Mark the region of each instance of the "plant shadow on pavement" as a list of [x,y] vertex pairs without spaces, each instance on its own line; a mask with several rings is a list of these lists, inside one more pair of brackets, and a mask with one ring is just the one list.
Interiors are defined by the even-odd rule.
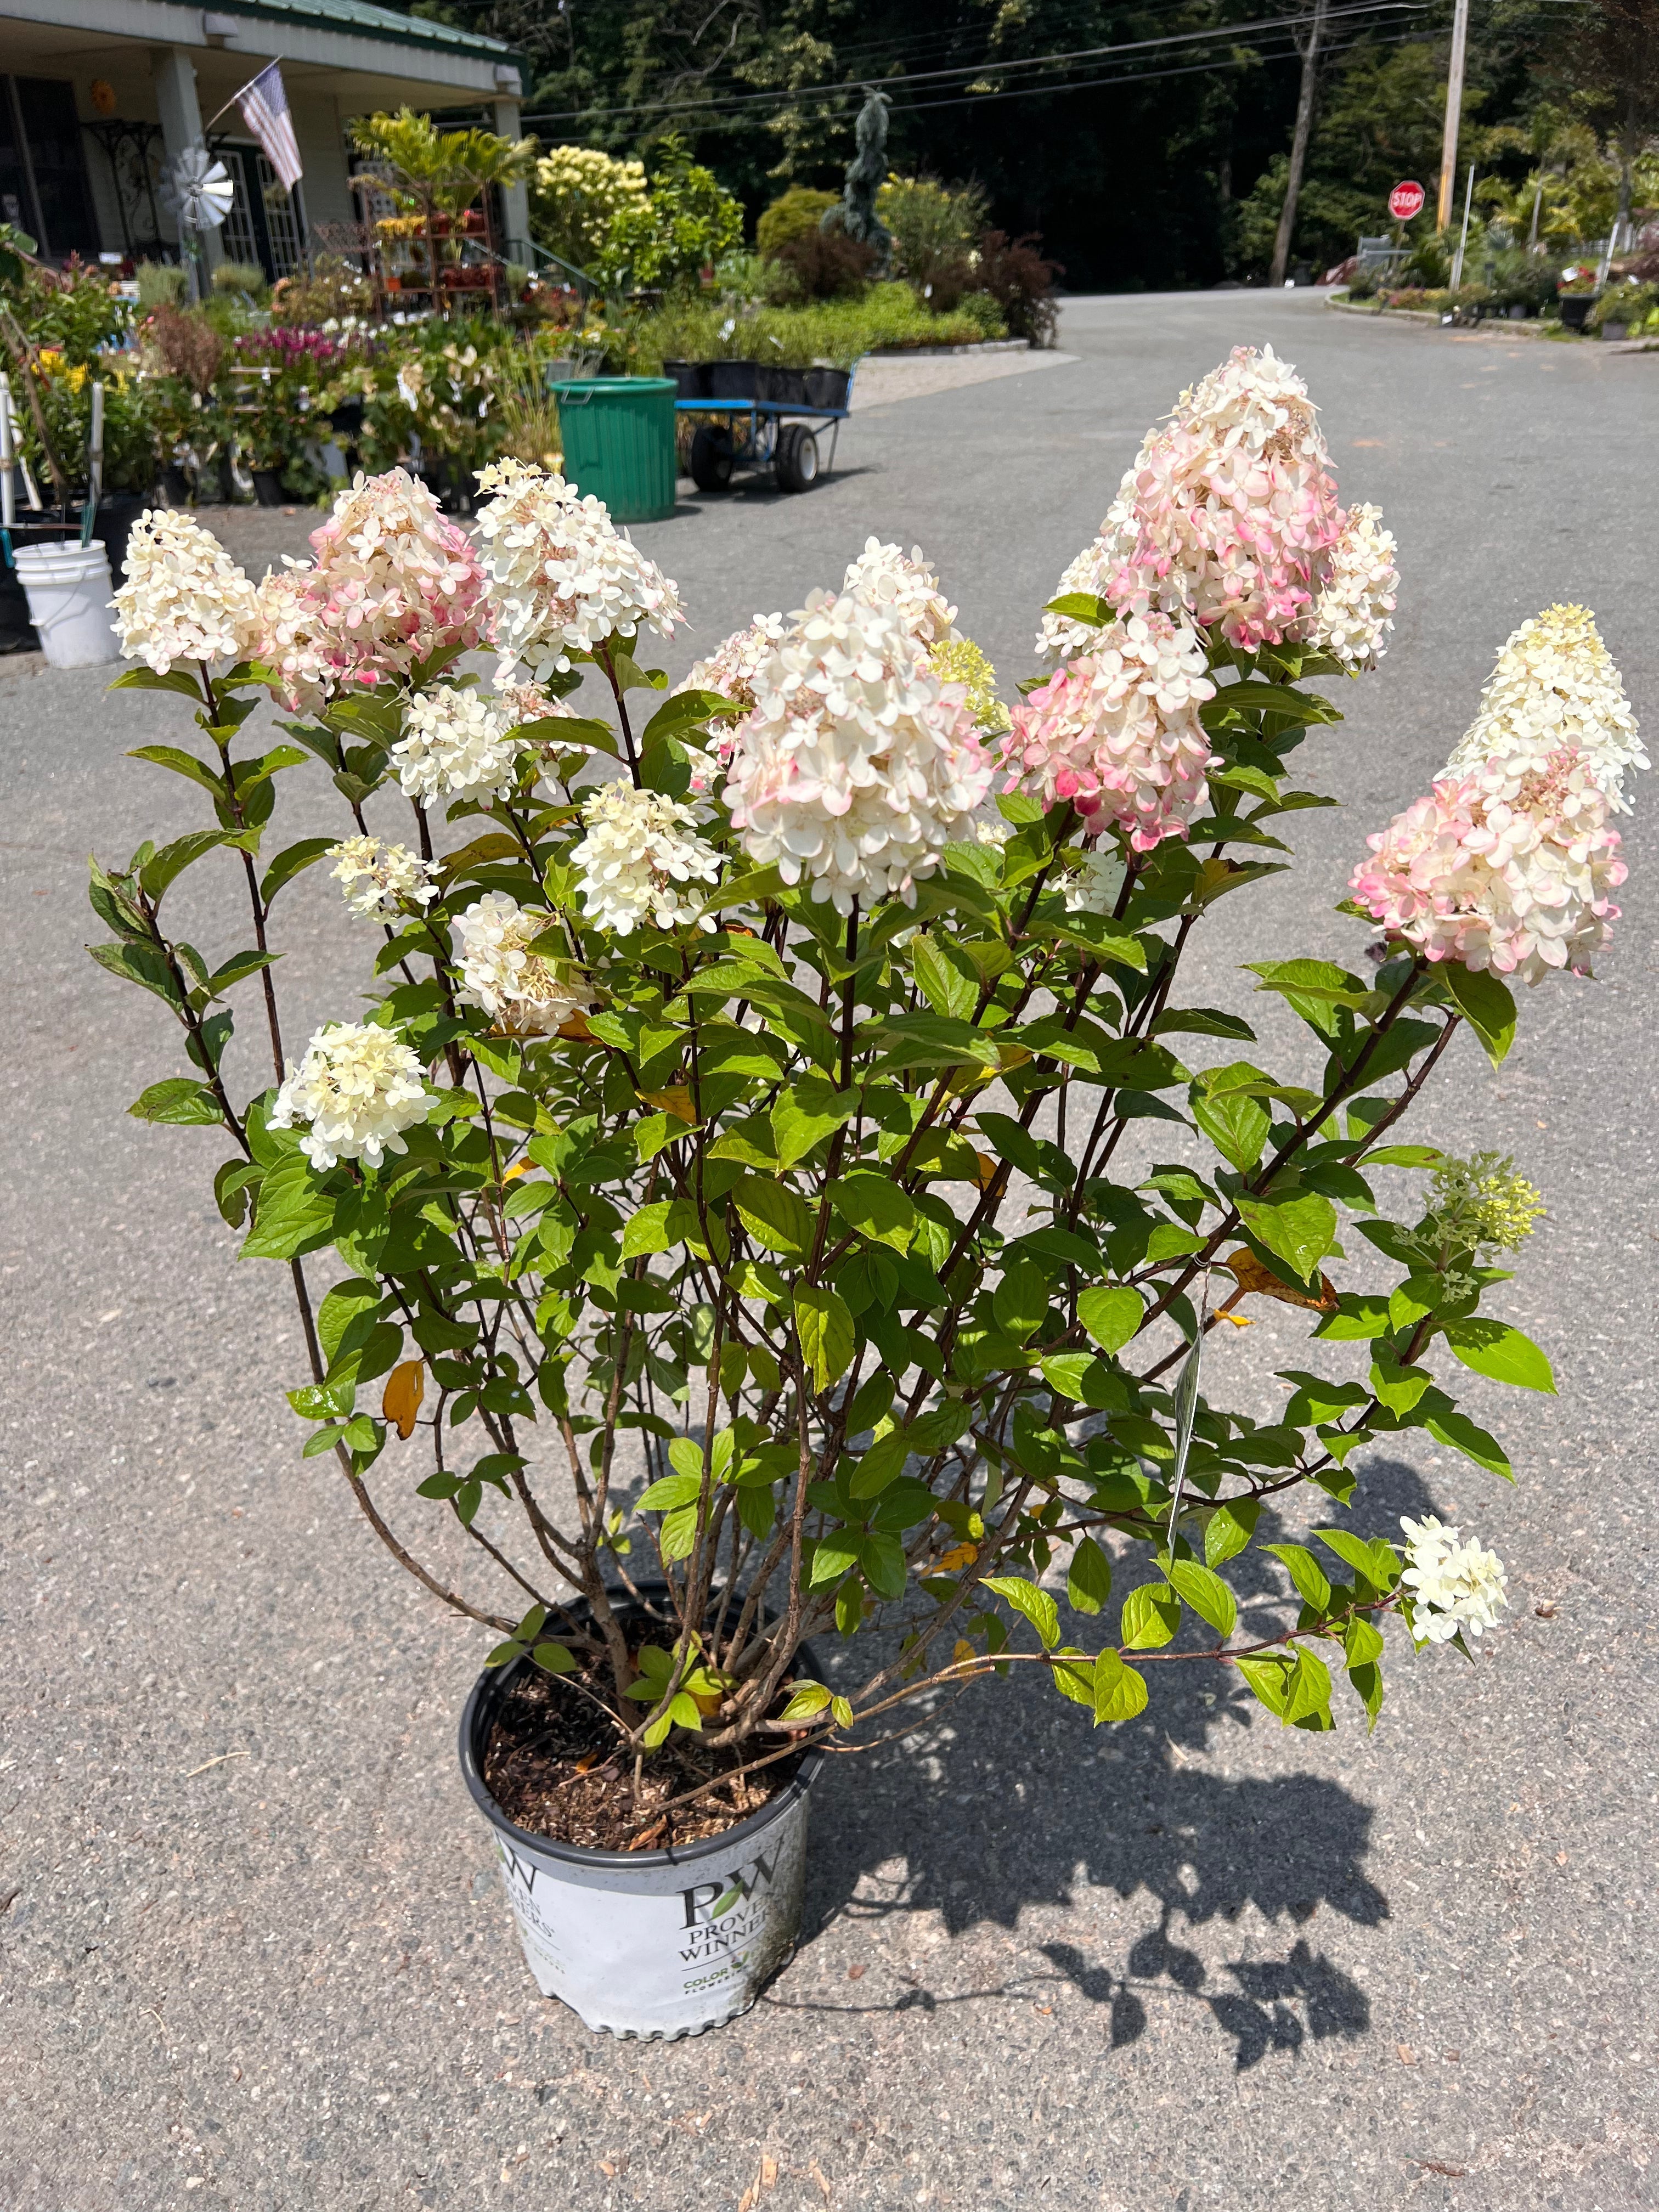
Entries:
[[[1277,1776],[1228,1780],[1193,1762],[1218,1733],[1275,1726],[1232,1668],[1198,1659],[1183,1667],[1149,1666],[1152,1699],[1136,1723],[1092,1731],[1087,1715],[1032,1681],[976,1686],[917,1737],[872,1753],[860,1790],[836,1790],[833,1760],[816,1814],[804,1941],[837,1920],[883,1921],[907,1913],[934,1913],[953,1937],[983,1922],[1016,1929],[1024,1908],[1069,1906],[1080,1884],[1149,1898],[1156,1911],[1119,1961],[1106,1962],[1064,1941],[1039,1946],[1048,1965],[1000,1985],[941,1996],[917,1984],[890,2007],[850,2000],[838,2009],[936,2009],[998,1997],[1041,1998],[1058,1984],[1108,2010],[1111,2046],[1133,2044],[1147,2029],[1149,2001],[1201,2006],[1234,2044],[1236,2067],[1247,2070],[1273,2050],[1298,2051],[1306,2041],[1367,2035],[1371,2013],[1364,1990],[1304,1936],[1294,1936],[1281,1954],[1227,1960],[1225,1988],[1176,1931],[1240,1919],[1248,1908],[1293,1932],[1323,1906],[1363,1928],[1387,1921],[1389,1903],[1364,1871],[1373,1809],[1319,1773],[1297,1770],[1300,1738],[1287,1731]],[[1364,1534],[1397,1535],[1399,1517],[1436,1507],[1418,1473],[1399,1462],[1370,1462],[1351,1512],[1331,1516]],[[1279,1564],[1252,1550],[1230,1569],[1243,1637],[1267,1635],[1291,1617]],[[1339,1676],[1338,1726],[1364,1726],[1364,1711]],[[1301,1535],[1263,1516],[1257,1542]],[[768,2002],[792,2009],[787,1987],[775,1988]]]

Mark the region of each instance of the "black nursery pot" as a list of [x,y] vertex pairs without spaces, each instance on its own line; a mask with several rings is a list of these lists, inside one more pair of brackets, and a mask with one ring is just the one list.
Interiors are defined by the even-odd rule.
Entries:
[[275,507],[285,503],[280,471],[273,469],[254,469],[252,473],[257,504],[265,507]]
[[840,410],[847,407],[851,382],[851,371],[836,368],[814,368],[805,371],[805,393],[806,403],[816,408]]
[[675,381],[678,399],[696,399],[712,397],[709,383],[710,364],[675,360],[663,362],[663,374]]
[[[528,1659],[480,1674],[459,1723],[459,1754],[465,1784],[493,1832],[526,1957],[541,1992],[570,2005],[588,2028],[629,2039],[676,2039],[722,2024],[750,2009],[764,1984],[791,1955],[799,1932],[810,1794],[825,1757],[816,1748],[803,1752],[794,1771],[761,1810],[714,1838],[666,1849],[623,1853],[580,1849],[518,1827],[490,1793],[483,1775],[491,1729],[511,1685]],[[619,1604],[618,1615],[631,1640],[651,1625],[641,1607]],[[796,1656],[801,1673],[817,1674],[813,1656],[804,1646]],[[661,1585],[642,1584],[646,1597],[667,1596]]]
[[708,365],[709,374],[709,398],[751,400],[759,397],[760,365],[753,360],[743,361],[716,361]]

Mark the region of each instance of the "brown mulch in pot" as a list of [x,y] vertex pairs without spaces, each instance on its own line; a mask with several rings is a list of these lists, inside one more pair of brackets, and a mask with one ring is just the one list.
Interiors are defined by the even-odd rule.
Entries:
[[[525,1830],[574,1847],[605,1850],[654,1850],[712,1838],[760,1810],[798,1770],[799,1754],[781,1759],[747,1775],[731,1771],[778,1747],[765,1736],[744,1746],[710,1752],[694,1735],[679,1729],[645,1759],[636,1798],[632,1757],[617,1756],[617,1731],[591,1697],[562,1679],[526,1666],[516,1673],[492,1723],[482,1763],[484,1784],[507,1817]],[[708,1784],[693,1802],[660,1809]]]

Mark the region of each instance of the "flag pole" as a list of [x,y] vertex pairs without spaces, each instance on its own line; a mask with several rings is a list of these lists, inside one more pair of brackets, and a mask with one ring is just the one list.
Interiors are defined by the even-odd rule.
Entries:
[[222,117],[240,102],[242,95],[265,73],[263,68],[254,78],[249,80],[222,106],[202,128],[202,141],[205,146],[207,134]]

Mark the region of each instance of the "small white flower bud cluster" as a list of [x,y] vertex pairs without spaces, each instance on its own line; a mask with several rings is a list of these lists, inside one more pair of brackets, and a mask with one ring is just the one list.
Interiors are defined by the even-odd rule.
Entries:
[[1500,1610],[1507,1605],[1506,1573],[1500,1561],[1475,1540],[1462,1541],[1460,1528],[1445,1527],[1431,1514],[1419,1522],[1403,1516],[1400,1522],[1408,1543],[1408,1563],[1401,1579],[1412,1593],[1413,1629],[1419,1643],[1447,1643],[1465,1629],[1476,1637],[1498,1624]]
[[363,835],[347,839],[331,848],[325,857],[337,862],[331,874],[341,885],[349,911],[364,919],[384,921],[398,918],[410,905],[423,908],[436,896],[436,872],[434,866],[399,843],[386,844],[374,836]]
[[513,788],[520,748],[512,733],[512,715],[507,704],[469,689],[441,686],[413,697],[405,712],[403,733],[392,752],[404,793],[420,803],[506,796]]
[[407,1150],[401,1132],[426,1117],[431,1104],[420,1059],[396,1030],[372,1024],[329,1024],[316,1030],[297,1069],[291,1062],[269,1119],[270,1126],[285,1128],[308,1124],[300,1148],[319,1170],[331,1169],[341,1159],[360,1159],[378,1170],[386,1155]]
[[521,1037],[554,1034],[574,1014],[592,1005],[591,995],[581,984],[562,978],[543,957],[529,949],[534,940],[554,925],[554,916],[544,911],[522,908],[504,892],[489,891],[459,916],[456,924],[463,1002],[481,1006],[501,1031]]
[[589,832],[571,854],[572,864],[582,872],[580,892],[587,918],[601,928],[624,937],[648,919],[662,931],[694,924],[710,933],[717,927],[713,918],[702,915],[702,899],[688,887],[696,883],[714,884],[720,873],[720,856],[702,837],[683,834],[697,819],[689,807],[660,793],[635,789],[629,782],[617,781],[605,786],[585,802],[582,818]]

